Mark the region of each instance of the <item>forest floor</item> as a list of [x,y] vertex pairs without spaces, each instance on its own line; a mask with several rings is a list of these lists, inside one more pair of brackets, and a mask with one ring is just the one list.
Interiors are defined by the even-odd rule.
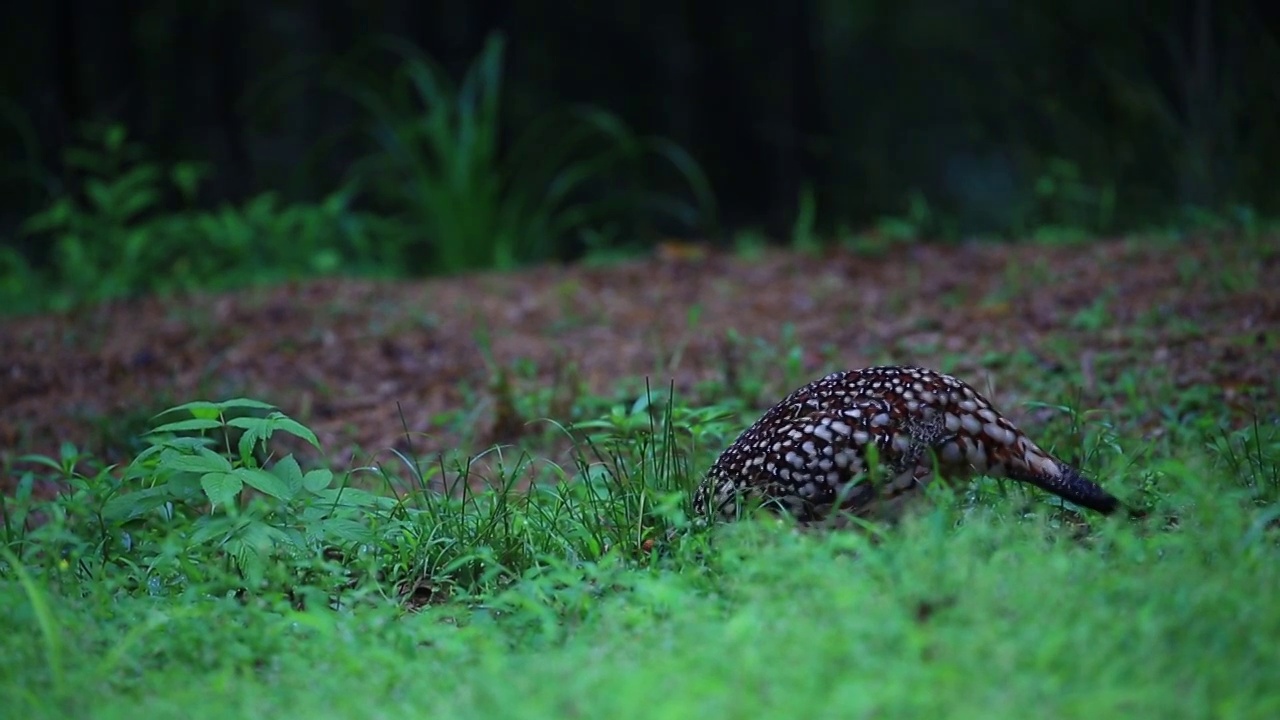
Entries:
[[[749,407],[765,408],[792,387],[830,370],[880,363],[915,363],[941,367],[975,384],[1016,419],[1028,419],[1027,398],[1007,366],[1060,378],[1080,407],[1106,410],[1132,403],[1150,383],[1202,389],[1194,401],[1230,407],[1241,423],[1276,417],[1280,394],[1280,238],[1187,237],[1177,240],[1123,239],[1076,246],[980,244],[902,247],[871,255],[841,249],[812,254],[767,250],[753,257],[667,248],[646,259],[405,282],[329,279],[227,293],[122,301],[67,314],[4,319],[0,332],[0,462],[30,452],[53,454],[64,440],[109,461],[127,460],[154,414],[179,402],[246,396],[272,403],[315,430],[334,469],[368,461],[368,454],[394,448],[425,454],[446,449],[516,442],[543,418],[564,422],[592,414],[585,398],[626,398],[670,384],[687,403],[714,403],[727,387],[743,395]],[[1171,409],[1151,406],[1149,428],[1156,433]],[[743,377],[764,377],[757,387],[743,387]]]
[[[410,282],[326,280],[227,293],[118,302],[73,314],[5,319],[0,332],[0,469],[18,491],[0,495],[0,705],[25,718],[383,718],[426,713],[450,718],[679,717],[1024,717],[1029,706],[1050,717],[1280,718],[1279,656],[1280,536],[1280,237],[1111,240],[1082,246],[982,245],[908,247],[881,252],[710,254],[672,245],[643,260]],[[968,379],[1040,442],[1150,513],[1141,518],[1084,516],[980,477],[959,493],[934,493],[899,525],[870,524],[855,532],[798,532],[769,519],[696,528],[680,510],[691,483],[732,436],[788,390],[832,369],[890,362],[928,364]],[[247,397],[272,403],[318,433],[323,454],[312,471],[276,454],[265,472],[242,464],[237,445],[199,453],[180,437],[121,483],[108,470],[38,482],[41,464],[16,459],[28,452],[58,455],[64,441],[111,463],[137,454],[156,413],[183,402]],[[446,462],[408,479],[393,450],[418,463],[437,452],[483,453],[495,444],[525,448],[551,481],[521,493],[522,464],[497,464],[494,493],[436,493]],[[620,461],[568,464],[575,438],[556,426],[604,418],[601,444]],[[677,389],[669,435],[645,434],[648,413],[628,413],[647,385]],[[381,463],[396,498],[347,486],[377,473],[327,473]],[[554,466],[586,468],[591,482],[565,482]],[[245,492],[224,500],[231,479]]]

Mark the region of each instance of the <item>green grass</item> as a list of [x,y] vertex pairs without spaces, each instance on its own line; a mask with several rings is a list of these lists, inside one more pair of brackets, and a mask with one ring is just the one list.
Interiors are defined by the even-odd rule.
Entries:
[[1109,525],[1087,546],[1045,527],[981,516],[956,529],[945,511],[927,515],[873,548],[859,535],[798,536],[765,527],[737,528],[702,559],[680,555],[662,567],[634,568],[612,562],[582,567],[555,565],[483,599],[483,606],[447,605],[404,617],[382,607],[341,613],[252,607],[223,599],[115,599],[93,590],[49,603],[61,660],[55,665],[28,596],[14,583],[4,589],[6,705],[28,716],[272,717],[294,712],[316,717],[389,717],[407,714],[454,717],[890,716],[1023,717],[1030,707],[1041,717],[1273,717],[1280,704],[1274,681],[1280,620],[1275,596],[1280,580],[1273,539],[1264,541],[1238,507],[1208,506],[1181,532],[1142,537],[1131,529]]
[[[21,467],[18,492],[4,498],[0,600],[0,702],[14,717],[545,717],[1277,717],[1280,620],[1280,429],[1263,423],[1225,433],[1177,415],[1159,440],[1145,443],[1128,433],[1124,418],[1101,419],[1073,410],[1044,437],[1050,445],[1070,447],[1109,487],[1152,511],[1146,520],[1081,518],[1034,493],[986,480],[958,493],[939,493],[899,525],[856,532],[800,532],[768,519],[703,530],[686,519],[688,490],[712,456],[742,425],[721,407],[689,408],[658,392],[650,401],[625,405],[577,428],[578,467],[564,469],[512,449],[424,464],[411,457],[349,475],[302,467],[277,450],[285,434],[312,441],[308,429],[252,401],[191,405],[157,417],[153,448],[127,468],[102,468],[67,445],[63,454]],[[50,502],[29,493],[39,469],[63,477],[67,490]],[[486,479],[488,490],[464,491],[467,476]]]

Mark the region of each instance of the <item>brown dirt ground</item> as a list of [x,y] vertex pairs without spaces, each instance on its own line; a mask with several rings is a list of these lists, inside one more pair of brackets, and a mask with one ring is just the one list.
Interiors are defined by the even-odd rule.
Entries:
[[[648,377],[661,388],[670,381],[687,396],[702,382],[736,374],[743,348],[726,340],[728,330],[777,343],[789,322],[809,374],[888,361],[936,365],[949,357],[953,371],[989,391],[1016,417],[1017,382],[997,382],[991,359],[1022,350],[1032,353],[1046,370],[1082,367],[1082,401],[1102,408],[1113,402],[1099,381],[1135,365],[1180,386],[1211,384],[1244,421],[1253,412],[1274,413],[1280,393],[1280,251],[1280,237],[1247,243],[1223,237],[1167,242],[1116,240],[1078,247],[980,244],[900,247],[873,257],[836,249],[816,256],[772,251],[753,259],[668,245],[649,258],[604,267],[548,266],[520,272],[407,282],[325,280],[229,293],[115,303],[71,314],[5,319],[0,335],[0,462],[26,452],[54,453],[64,439],[116,461],[122,453],[106,439],[125,417],[143,418],[180,401],[248,396],[271,402],[316,430],[331,461],[340,468],[361,460],[354,451],[404,447],[404,425],[424,435],[417,452],[452,448],[464,438],[437,422],[440,413],[461,410],[478,443],[507,442],[520,430],[502,417],[490,385],[493,369],[533,360],[534,374],[519,379],[514,392],[567,384],[570,374],[590,392],[613,395],[621,380]],[[766,361],[762,367],[778,398],[786,389]]]

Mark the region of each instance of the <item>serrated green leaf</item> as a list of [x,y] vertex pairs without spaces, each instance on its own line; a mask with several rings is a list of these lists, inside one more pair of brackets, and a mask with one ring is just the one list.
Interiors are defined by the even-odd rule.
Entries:
[[155,433],[168,432],[178,432],[200,430],[216,429],[222,427],[223,423],[217,420],[198,418],[193,418],[164,424],[153,428],[151,432]]
[[191,412],[194,417],[204,419],[221,419],[222,411],[216,406],[201,408],[195,408],[191,409]]
[[392,507],[398,503],[394,498],[378,495],[356,488],[346,487],[344,488],[326,488],[315,493],[320,501],[336,505],[337,507],[356,508],[363,508],[378,507],[385,508]]
[[237,522],[224,516],[213,516],[205,515],[198,518],[193,524],[194,529],[188,540],[188,546],[202,545],[217,537],[219,545],[235,530]]
[[238,449],[242,463],[246,465],[256,464],[253,458],[253,447],[261,440],[265,440],[269,433],[265,437],[260,425],[251,425],[241,436],[238,443]]
[[261,434],[269,434],[271,428],[269,427],[270,417],[265,418],[253,417],[234,417],[227,420],[227,425],[245,430],[246,432],[255,431]]
[[375,542],[376,538],[368,526],[351,518],[333,517],[322,522],[321,527],[325,538],[339,544],[365,544]]
[[205,473],[201,478],[201,486],[204,490],[206,495],[215,507],[223,507],[233,505],[238,495],[243,488],[243,480],[233,472],[224,471]]
[[234,538],[227,543],[226,548],[233,558],[238,569],[244,578],[247,586],[251,588],[261,587],[265,571],[265,560],[252,543],[240,538]]
[[328,488],[333,480],[333,472],[327,469],[322,468],[309,471],[302,477],[302,485],[309,491],[313,493],[317,493]]
[[242,408],[272,410],[277,409],[274,405],[260,401],[248,398],[236,398],[223,401],[219,404],[222,409]]
[[309,550],[306,538],[302,532],[295,528],[276,528],[279,533],[278,543],[298,552],[305,552]]
[[304,506],[298,514],[298,518],[306,525],[310,533],[314,534],[315,523],[324,519],[330,515],[332,511],[330,506],[313,503]]
[[211,417],[217,417],[223,408],[221,404],[208,401],[199,400],[193,401],[169,408],[152,417],[157,418],[170,413],[185,411],[191,412],[193,416],[204,418]]
[[293,496],[287,483],[266,470],[255,468],[242,467],[235,470],[234,474],[240,478],[245,484],[259,491],[282,500],[288,500]]
[[290,497],[296,496],[304,487],[304,478],[299,464],[291,453],[278,461],[270,468],[270,472],[287,485],[290,491]]
[[275,423],[276,427],[280,430],[289,433],[306,441],[314,447],[320,450],[320,445],[318,439],[310,429],[294,420],[283,415],[279,415]]
[[162,451],[157,470],[204,473],[209,472],[230,472],[233,468],[229,460],[206,448],[195,448],[193,454],[180,453],[174,450]]
[[266,418],[252,418],[248,417],[234,418],[228,421],[229,425],[260,433],[263,439],[269,439],[277,429],[291,434],[303,439],[315,447],[319,449],[318,439],[310,429],[279,412],[273,412]]
[[167,486],[157,486],[136,491],[123,493],[112,498],[105,503],[102,510],[103,518],[111,523],[123,523],[136,519],[161,506],[170,500],[171,496]]
[[168,449],[190,452],[194,452],[199,448],[205,448],[212,447],[216,442],[215,438],[208,436],[188,436],[164,438],[158,438],[150,434],[146,439],[154,444],[142,452],[136,459],[141,459],[145,456]]
[[202,473],[180,472],[169,476],[165,484],[168,488],[171,495],[176,501],[191,503],[198,502],[204,494],[200,483]]
[[260,554],[268,553],[279,543],[288,541],[281,530],[263,521],[252,521],[242,526],[237,534],[239,538],[250,545]]

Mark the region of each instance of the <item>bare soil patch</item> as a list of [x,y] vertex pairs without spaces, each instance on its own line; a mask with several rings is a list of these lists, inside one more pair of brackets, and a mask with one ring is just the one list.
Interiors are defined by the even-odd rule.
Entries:
[[[956,373],[988,389],[1016,420],[1025,389],[999,375],[1000,359],[1019,352],[1033,354],[1046,374],[1081,368],[1081,402],[1090,407],[1115,406],[1105,380],[1135,367],[1180,386],[1212,385],[1243,424],[1257,414],[1274,417],[1280,393],[1280,251],[1280,238],[1249,242],[1203,237],[1178,243],[1118,240],[1077,247],[984,244],[905,247],[875,258],[837,249],[816,256],[774,251],[753,259],[725,254],[671,251],[607,267],[571,266],[413,282],[325,280],[229,293],[115,303],[72,314],[7,319],[0,330],[0,458],[29,452],[54,453],[63,440],[115,460],[127,459],[128,450],[112,445],[122,423],[143,423],[153,412],[186,400],[249,396],[270,402],[314,428],[335,465],[365,461],[356,452],[403,446],[405,424],[416,434],[418,452],[456,447],[465,429],[475,443],[508,442],[521,430],[500,412],[491,381],[497,368],[527,367],[512,392],[573,384],[587,392],[612,395],[639,377],[696,397],[705,381],[732,382],[744,361],[744,344],[729,341],[729,331],[778,344],[786,331],[806,351],[801,361],[810,374],[883,362],[949,364]],[[766,361],[762,371],[777,397],[760,397],[765,406],[788,390]]]

